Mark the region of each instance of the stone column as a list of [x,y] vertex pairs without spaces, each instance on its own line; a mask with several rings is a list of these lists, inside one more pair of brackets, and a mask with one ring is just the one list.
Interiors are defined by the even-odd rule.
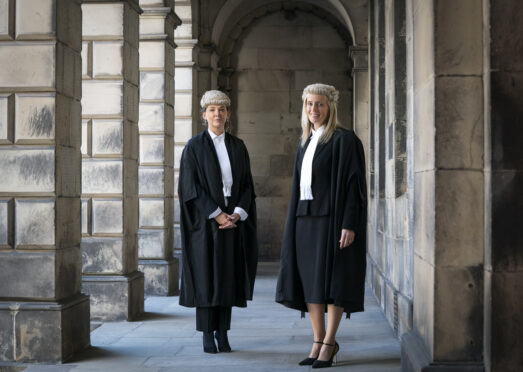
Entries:
[[446,2],[408,0],[407,7],[409,29],[412,33],[413,48],[408,48],[412,53],[412,70],[407,72],[413,76],[413,113],[414,143],[414,261],[413,330],[404,336],[402,342],[402,371],[483,371],[483,265],[484,261],[483,112],[483,37],[481,1]]
[[177,257],[181,257],[180,213],[179,208],[179,203],[177,197],[177,183],[180,157],[186,142],[194,135],[198,132],[198,128],[201,128],[199,119],[193,120],[193,118],[199,118],[199,102],[197,96],[196,82],[197,72],[195,66],[194,56],[197,39],[194,39],[192,34],[193,20],[191,1],[175,1],[175,14],[180,17],[182,24],[175,31],[175,41],[176,45],[175,58],[175,107],[174,152],[175,186],[174,191],[175,197],[174,212],[174,243],[175,253]]
[[81,292],[80,209],[81,167],[80,145],[81,117],[81,9],[79,0],[22,0],[14,1],[0,0],[0,167],[1,171],[0,192],[0,362],[47,363],[61,363],[90,344],[89,298]]
[[140,139],[139,174],[139,224],[138,241],[139,269],[145,274],[145,293],[149,295],[175,295],[178,291],[178,259],[173,257],[174,245],[174,205],[173,201],[174,189],[174,71],[174,30],[182,21],[174,14],[172,6],[149,5],[150,1],[142,1],[143,12],[140,18],[140,117],[139,121]]
[[352,73],[353,85],[353,129],[361,140],[363,144],[366,156],[368,156],[369,152],[369,147],[370,135],[369,131],[370,127],[369,122],[369,84],[368,61],[368,50],[366,46],[351,46],[349,49],[350,57],[353,63]]
[[523,94],[523,58],[522,47],[523,23],[520,16],[523,11],[523,2],[515,0],[504,2],[488,1],[484,0],[484,16],[485,42],[489,47],[485,48],[484,81],[484,89],[486,98],[485,111],[486,124],[485,131],[485,261],[484,269],[485,281],[485,344],[484,351],[486,372],[518,371],[523,364],[523,337],[523,323],[520,318],[523,313],[523,240],[521,232],[523,217],[523,160],[520,141],[523,137],[521,98]]
[[82,231],[83,289],[91,295],[91,319],[105,320],[132,319],[143,312],[144,298],[144,276],[138,269],[137,237],[138,227],[138,124],[139,62],[138,51],[140,10],[137,0],[105,1],[83,0],[83,23],[82,73],[83,79],[82,116]]

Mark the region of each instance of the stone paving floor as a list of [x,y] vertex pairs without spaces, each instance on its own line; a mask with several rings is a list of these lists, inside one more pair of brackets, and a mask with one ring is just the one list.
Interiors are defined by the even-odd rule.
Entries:
[[[124,372],[243,371],[310,371],[310,367],[298,366],[298,362],[308,354],[312,340],[312,333],[308,317],[301,319],[299,312],[288,309],[274,302],[274,296],[278,265],[274,263],[260,263],[255,288],[254,300],[245,309],[233,308],[232,322],[229,340],[234,351],[230,353],[206,354],[202,351],[201,333],[195,331],[195,310],[178,306],[178,297],[150,297],[146,299],[144,316],[139,321],[103,323],[91,333],[91,348],[76,356],[73,361],[60,365],[30,365],[23,372],[84,372],[93,371]],[[337,339],[340,346],[337,365],[331,371],[376,372],[392,372],[400,370],[400,347],[371,292],[367,291],[365,312],[354,314],[350,320],[344,318],[341,323]]]

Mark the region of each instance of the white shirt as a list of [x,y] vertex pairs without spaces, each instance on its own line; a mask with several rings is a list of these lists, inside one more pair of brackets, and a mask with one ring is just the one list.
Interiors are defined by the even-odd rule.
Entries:
[[[233,183],[232,171],[230,161],[227,150],[225,144],[225,133],[220,134],[222,135],[217,135],[208,129],[208,132],[213,142],[217,155],[221,171],[223,188],[223,192],[225,199],[225,204],[227,205],[228,200],[227,198],[231,196],[231,190]],[[240,207],[235,207],[234,212],[240,215],[241,222],[248,218],[248,214]],[[209,219],[212,219],[216,217],[223,211],[218,207],[210,216],[209,214]]]
[[304,157],[302,163],[300,179],[300,200],[313,200],[312,187],[311,189],[312,175],[312,165],[315,152],[317,147],[318,141],[323,133],[324,129],[323,125],[317,130],[312,129],[312,133],[310,142],[305,152]]

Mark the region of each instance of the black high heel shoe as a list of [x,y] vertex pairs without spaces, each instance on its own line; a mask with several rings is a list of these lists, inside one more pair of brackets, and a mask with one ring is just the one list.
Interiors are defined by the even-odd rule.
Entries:
[[227,335],[227,331],[216,331],[215,333],[215,337],[218,343],[218,350],[221,352],[231,352],[232,350],[229,343]]
[[334,343],[336,344],[329,344],[325,343],[323,344],[332,347],[334,347],[333,351],[329,360],[323,361],[318,359],[312,364],[312,368],[326,368],[331,367],[333,363],[333,358],[334,360],[334,364],[338,363],[337,362],[337,359],[336,354],[337,354],[339,350],[339,346],[337,342]]
[[[308,357],[299,362],[299,365],[303,366],[306,365],[313,365],[313,364],[317,359],[317,357],[315,358]],[[314,341],[314,343],[323,344],[323,342],[321,341]],[[318,354],[319,356],[319,353]]]
[[203,346],[204,352],[213,354],[217,353],[217,349],[213,338],[213,332],[203,332]]

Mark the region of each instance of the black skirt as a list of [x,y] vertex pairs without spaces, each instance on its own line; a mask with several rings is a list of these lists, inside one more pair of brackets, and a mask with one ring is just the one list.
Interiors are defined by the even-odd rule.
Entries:
[[332,266],[332,255],[328,254],[328,242],[329,216],[301,216],[296,218],[296,254],[298,270],[304,293],[305,303],[326,304],[333,303],[333,299],[329,297],[330,287],[330,278],[326,278],[326,268]]

